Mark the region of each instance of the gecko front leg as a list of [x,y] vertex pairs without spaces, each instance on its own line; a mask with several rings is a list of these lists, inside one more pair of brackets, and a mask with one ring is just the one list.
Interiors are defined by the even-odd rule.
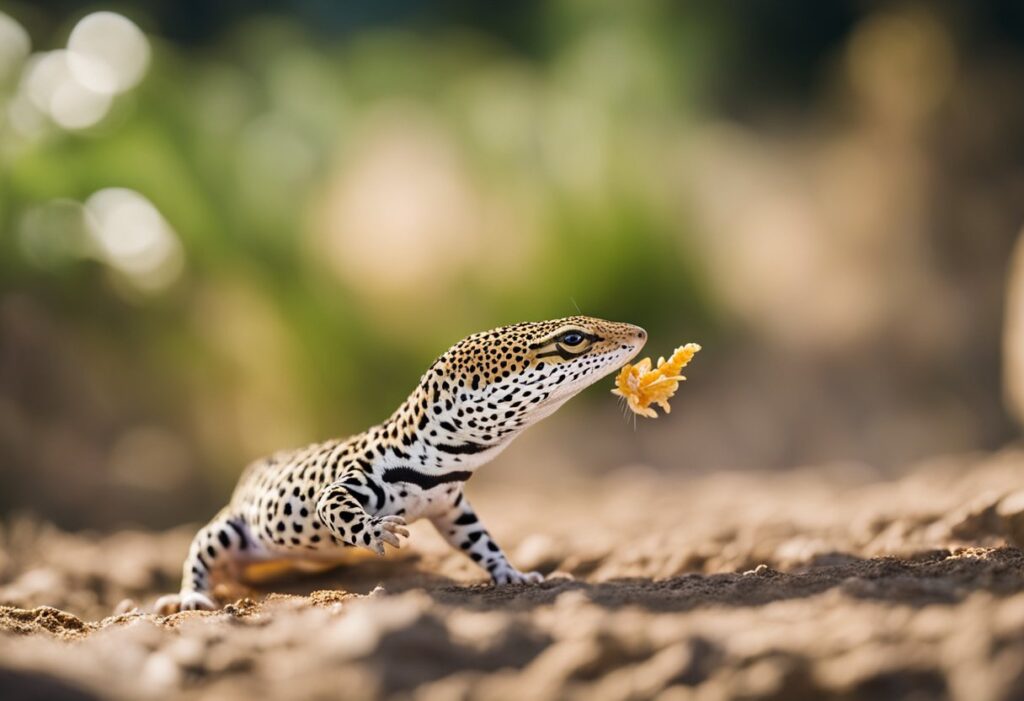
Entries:
[[440,515],[430,518],[433,525],[451,546],[464,552],[475,562],[487,570],[495,584],[522,583],[537,583],[543,581],[544,577],[540,572],[523,573],[514,567],[480,521],[467,499],[460,493],[450,510]]
[[[348,545],[365,548],[379,555],[384,555],[384,542],[398,548],[401,544],[398,536],[409,536],[404,518],[395,515],[377,516],[367,512],[371,502],[380,492],[380,487],[369,483],[372,478],[360,473],[354,473],[324,488],[318,497],[316,511],[318,517],[329,530],[334,537]],[[376,504],[377,509],[384,504]]]

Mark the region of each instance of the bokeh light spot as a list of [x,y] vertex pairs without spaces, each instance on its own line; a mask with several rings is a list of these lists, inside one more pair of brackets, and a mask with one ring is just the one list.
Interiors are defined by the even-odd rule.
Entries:
[[83,85],[96,92],[110,95],[123,92],[135,86],[142,78],[148,65],[150,53],[148,41],[140,29],[126,17],[112,12],[96,12],[85,17],[77,23],[71,33],[68,43],[68,58],[70,68],[75,78]]
[[166,287],[180,275],[183,267],[183,253],[177,237],[157,209],[141,194],[125,188],[109,188],[93,194],[86,202],[89,230],[101,258],[110,265],[126,275],[138,288],[155,291]]
[[396,109],[392,114],[379,116],[379,126],[365,137],[359,153],[331,185],[320,225],[322,252],[341,278],[371,298],[421,298],[426,290],[439,291],[472,260],[478,243],[479,203],[452,144],[431,123],[411,110]]
[[31,46],[30,37],[23,27],[12,18],[0,11],[0,82],[4,82],[16,74],[29,54]]
[[67,51],[58,50],[33,56],[26,67],[23,80],[23,89],[34,106],[60,126],[67,129],[83,129],[98,123],[108,112],[111,102],[110,95],[97,92],[79,83],[71,73]]

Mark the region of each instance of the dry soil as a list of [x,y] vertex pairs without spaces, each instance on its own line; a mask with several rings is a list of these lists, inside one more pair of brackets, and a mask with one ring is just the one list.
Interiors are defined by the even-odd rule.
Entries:
[[894,480],[852,466],[669,479],[637,467],[544,490],[468,488],[482,516],[519,566],[549,575],[541,585],[491,587],[462,555],[449,552],[427,524],[416,524],[409,545],[381,560],[366,558],[326,574],[287,578],[227,594],[242,597],[219,613],[146,614],[157,596],[173,589],[192,528],[163,533],[69,534],[31,520],[12,520],[0,532],[0,697],[6,699],[372,699],[820,699],[1011,699],[1024,697],[1024,552],[1024,452],[935,459]]

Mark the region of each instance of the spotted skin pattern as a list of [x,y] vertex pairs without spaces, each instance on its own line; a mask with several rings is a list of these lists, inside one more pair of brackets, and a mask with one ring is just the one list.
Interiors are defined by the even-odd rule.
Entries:
[[385,543],[399,548],[408,522],[428,518],[448,542],[486,570],[495,584],[541,581],[542,575],[517,571],[483,525],[462,491],[465,483],[479,467],[492,459],[526,428],[554,412],[568,399],[632,359],[644,345],[647,333],[637,326],[580,316],[550,321],[519,323],[470,336],[454,345],[431,365],[412,394],[386,421],[358,435],[278,453],[247,466],[228,505],[196,535],[184,564],[181,593],[164,597],[156,603],[159,612],[218,607],[211,590],[217,577],[236,578],[247,563],[277,560],[338,561],[344,548],[359,547],[383,555]]

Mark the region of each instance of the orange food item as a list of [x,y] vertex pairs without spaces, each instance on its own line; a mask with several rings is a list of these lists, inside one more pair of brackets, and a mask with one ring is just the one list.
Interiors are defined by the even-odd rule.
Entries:
[[697,343],[689,343],[677,348],[669,359],[659,358],[657,367],[652,370],[650,358],[645,358],[634,365],[628,364],[624,366],[616,378],[616,387],[612,393],[625,398],[630,409],[636,414],[650,418],[657,418],[657,414],[650,404],[658,404],[666,414],[670,412],[669,400],[677,390],[680,382],[687,378],[679,374],[701,348]]

